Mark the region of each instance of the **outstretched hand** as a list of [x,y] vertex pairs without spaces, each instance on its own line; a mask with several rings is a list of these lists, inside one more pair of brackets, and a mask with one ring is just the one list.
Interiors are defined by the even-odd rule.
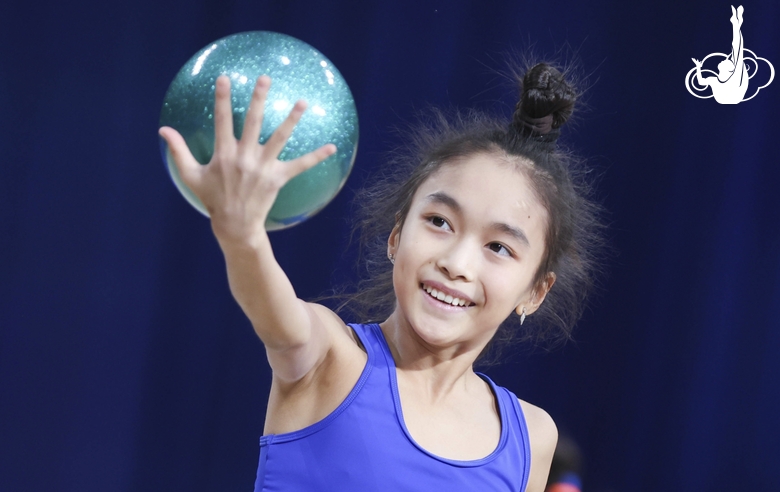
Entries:
[[699,68],[702,66],[702,62],[694,58],[692,58],[692,60],[698,69]]
[[261,76],[256,83],[240,140],[234,137],[232,112],[230,98],[230,79],[224,75],[217,78],[214,110],[215,126],[215,147],[211,161],[206,166],[199,164],[190,151],[184,139],[174,128],[161,127],[159,133],[166,141],[183,182],[191,189],[204,205],[210,215],[214,232],[220,242],[251,242],[259,233],[264,232],[265,221],[279,191],[289,180],[335,153],[337,148],[331,143],[290,161],[280,161],[278,157],[306,108],[306,103],[300,100],[296,103],[288,116],[263,145],[258,143],[262,126],[264,104],[272,81],[266,76]]

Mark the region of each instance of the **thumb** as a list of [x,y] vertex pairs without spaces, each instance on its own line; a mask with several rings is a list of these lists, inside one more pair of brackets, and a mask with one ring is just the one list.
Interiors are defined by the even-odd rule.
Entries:
[[161,127],[158,132],[161,137],[165,140],[173,160],[184,183],[194,191],[199,187],[201,181],[202,171],[202,167],[193,156],[188,147],[184,139],[179,132],[170,127]]

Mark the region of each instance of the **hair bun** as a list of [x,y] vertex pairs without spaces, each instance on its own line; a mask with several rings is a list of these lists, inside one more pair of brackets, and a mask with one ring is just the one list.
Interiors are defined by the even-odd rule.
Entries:
[[561,127],[572,115],[578,92],[565,79],[563,74],[557,69],[546,63],[540,63],[530,68],[521,81],[521,97],[517,104],[513,118],[513,125],[520,133],[539,135],[545,135]]

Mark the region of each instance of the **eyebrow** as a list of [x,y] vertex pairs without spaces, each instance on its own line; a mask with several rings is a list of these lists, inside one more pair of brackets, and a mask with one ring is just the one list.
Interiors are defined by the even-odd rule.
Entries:
[[427,195],[426,200],[432,203],[436,203],[444,205],[450,208],[454,211],[459,213],[462,212],[462,208],[458,202],[451,196],[443,192],[437,192]]
[[526,247],[530,247],[530,243],[527,237],[522,230],[511,226],[507,224],[495,222],[490,225],[490,228],[497,230],[501,232],[509,235],[525,245]]
[[[530,246],[530,242],[525,234],[521,229],[514,227],[502,222],[494,222],[489,225],[489,228],[508,235],[512,237],[527,246]],[[448,207],[457,213],[462,213],[462,208],[455,198],[443,192],[436,192],[426,196],[426,201],[433,203],[441,204]]]

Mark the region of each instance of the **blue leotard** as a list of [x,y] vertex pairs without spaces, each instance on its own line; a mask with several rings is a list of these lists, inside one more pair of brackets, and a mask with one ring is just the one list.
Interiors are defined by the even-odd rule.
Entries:
[[431,454],[416,443],[405,426],[396,382],[395,364],[380,327],[373,325],[351,325],[367,352],[367,363],[357,382],[345,400],[329,415],[319,422],[300,430],[289,433],[263,436],[260,440],[260,459],[254,492],[283,491],[395,492],[420,490],[442,492],[479,491],[525,491],[531,465],[527,427],[517,398],[507,389],[497,386],[486,376],[479,374],[490,386],[497,400],[501,421],[501,434],[499,444],[493,452],[484,458],[470,461],[451,460]]

